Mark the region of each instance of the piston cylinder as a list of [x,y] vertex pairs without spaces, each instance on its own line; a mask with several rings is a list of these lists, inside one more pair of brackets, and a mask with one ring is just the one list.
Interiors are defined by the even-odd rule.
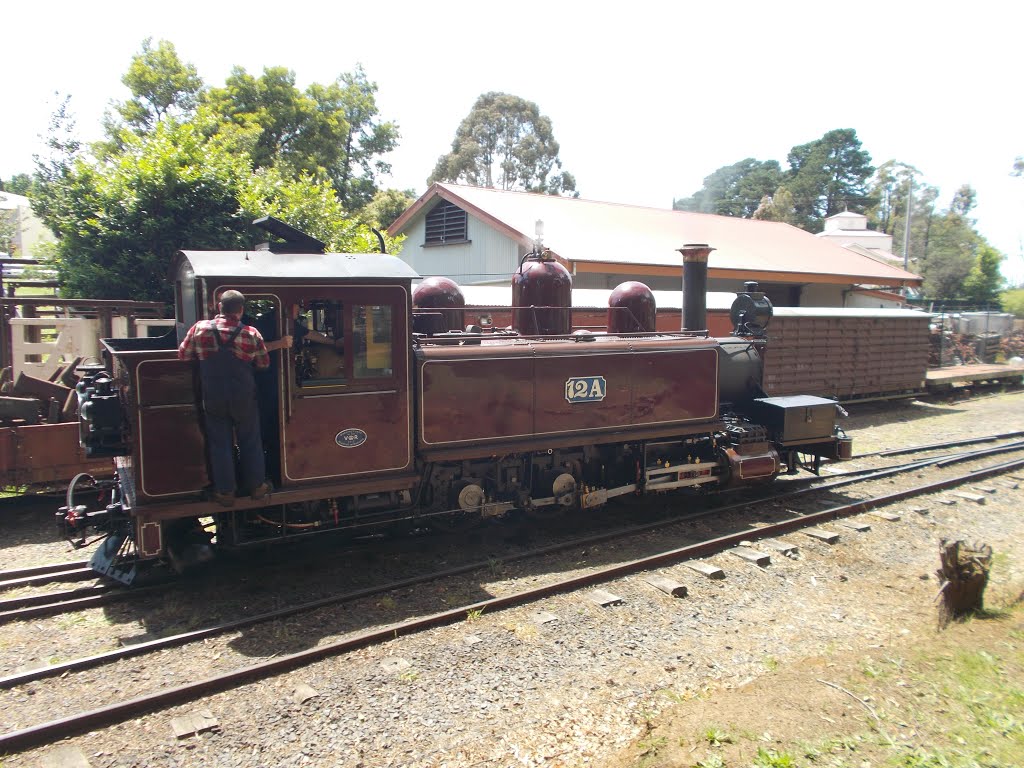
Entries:
[[723,474],[722,486],[731,487],[768,483],[778,474],[781,465],[779,454],[770,443],[749,443],[726,448],[722,451],[727,469]]

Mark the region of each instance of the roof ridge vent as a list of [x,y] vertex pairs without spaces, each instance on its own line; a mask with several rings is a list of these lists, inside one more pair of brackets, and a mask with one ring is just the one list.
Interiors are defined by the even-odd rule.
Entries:
[[257,244],[256,250],[282,254],[293,253],[313,253],[324,254],[326,250],[326,244],[280,220],[272,216],[265,216],[252,221],[253,225],[281,239],[284,242],[268,242]]

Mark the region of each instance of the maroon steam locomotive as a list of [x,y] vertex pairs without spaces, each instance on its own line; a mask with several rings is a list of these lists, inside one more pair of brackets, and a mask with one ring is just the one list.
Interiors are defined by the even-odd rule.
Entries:
[[[177,332],[158,339],[104,339],[105,363],[88,370],[79,385],[81,442],[90,457],[109,456],[117,469],[113,480],[87,483],[104,491],[97,510],[81,503],[82,477],[72,483],[57,520],[68,536],[82,537],[92,528],[108,533],[91,561],[97,572],[130,584],[141,562],[160,558],[179,563],[208,557],[216,548],[394,523],[494,516],[510,511],[600,506],[615,497],[680,489],[701,492],[764,483],[802,466],[816,472],[822,458],[849,458],[851,443],[837,426],[835,402],[813,396],[765,398],[760,383],[771,304],[750,283],[732,307],[733,336],[712,339],[704,329],[707,246],[684,246],[684,331],[670,334],[654,332],[654,299],[643,284],[628,282],[612,293],[606,331],[571,329],[571,279],[566,269],[543,251],[527,254],[513,280],[513,326],[501,329],[471,323],[455,283],[430,278],[411,291],[416,274],[402,260],[385,254],[331,254],[310,238],[291,236],[292,241],[241,252],[180,252],[174,268]],[[214,315],[220,294],[229,288],[245,292],[252,321],[269,341],[291,332],[296,321],[336,341],[334,345],[303,344],[272,356],[275,362],[259,383],[265,453],[274,493],[260,501],[240,497],[229,511],[205,498],[208,476],[196,370],[176,357],[176,345],[194,321]],[[470,319],[486,322],[486,310]]]

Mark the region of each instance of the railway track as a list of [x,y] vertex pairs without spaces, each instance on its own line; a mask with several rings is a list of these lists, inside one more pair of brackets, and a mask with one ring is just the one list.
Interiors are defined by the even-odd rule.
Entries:
[[[1003,445],[973,451],[950,453],[884,467],[854,470],[835,474],[829,478],[805,477],[790,479],[787,484],[799,486],[759,497],[756,501],[721,505],[682,516],[678,515],[637,526],[621,527],[595,535],[508,557],[488,560],[488,564],[533,558],[565,549],[592,544],[739,509],[749,505],[777,501],[839,488],[854,482],[863,482],[947,462],[960,462],[1016,450],[1024,450],[1024,441],[1015,441]],[[93,586],[0,600],[0,624],[103,606],[173,587],[175,582],[169,580],[158,584],[131,588],[97,581]],[[97,658],[87,666],[193,641],[331,605],[348,602],[437,579],[468,573],[484,567],[484,563],[476,562],[451,570],[312,602],[218,626],[137,646],[130,646]],[[53,583],[59,581],[82,581],[96,578],[87,561],[46,565],[15,571],[0,572],[0,589]],[[956,445],[973,445],[1024,434],[1019,432],[956,441]],[[938,444],[882,452],[883,456],[937,449]],[[58,674],[81,666],[56,665],[49,674]],[[17,675],[15,684],[35,679],[30,675]],[[0,688],[9,687],[6,678],[0,678]]]
[[[901,491],[852,502],[809,513],[789,513],[788,517],[757,528],[749,527],[704,541],[660,552],[512,594],[476,602],[346,637],[336,642],[237,669],[230,672],[5,734],[0,737],[0,751],[13,751],[131,717],[141,713],[233,687],[372,644],[458,621],[475,612],[492,612],[679,561],[713,554],[748,541],[770,538],[922,494],[931,493],[1024,467],[1024,459],[1015,458]],[[413,579],[408,579],[266,614],[132,646],[123,649],[0,679],[0,687],[9,687],[56,674],[61,674],[175,645],[181,645],[210,636],[324,606],[358,599],[491,565],[493,561],[476,563]],[[1002,446],[959,454],[934,457],[902,466],[915,468],[974,459],[1012,448]],[[634,533],[740,508],[748,501],[669,521],[659,521],[627,529]],[[626,535],[627,531],[620,530],[517,555],[515,559]],[[828,487],[857,481],[852,476],[829,481]],[[891,467],[868,474],[872,480],[897,470]],[[1018,450],[1024,447],[1018,444],[1011,449]]]

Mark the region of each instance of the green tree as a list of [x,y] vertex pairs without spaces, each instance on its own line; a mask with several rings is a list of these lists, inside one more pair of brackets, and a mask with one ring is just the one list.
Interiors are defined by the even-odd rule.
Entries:
[[919,185],[920,170],[911,165],[894,160],[888,160],[878,167],[869,187],[868,194],[873,203],[865,211],[873,228],[893,236],[900,220],[905,221],[907,207],[908,195],[911,189]]
[[[325,241],[332,250],[377,251],[376,237],[346,216],[329,182],[306,176],[287,178],[275,167],[253,171],[251,158],[204,122],[209,117],[202,111],[193,122],[162,121],[144,135],[125,133],[123,148],[116,154],[98,158],[79,152],[73,142],[48,162],[39,161],[33,209],[59,238],[54,261],[67,296],[170,300],[167,272],[174,254],[181,249],[248,249],[257,235],[250,228],[251,220],[269,213]],[[55,138],[55,147],[65,146]]]
[[[14,223],[12,219],[8,218],[5,211],[0,211],[0,253],[12,256],[16,256],[15,250],[14,237],[16,233]],[[0,200],[3,200],[3,192],[0,190]]]
[[[328,170],[343,206],[349,210],[359,210],[369,203],[376,192],[377,175],[390,173],[392,167],[380,157],[396,148],[399,136],[397,123],[379,121],[375,96],[377,89],[376,83],[369,81],[361,65],[357,65],[356,72],[342,74],[338,81],[330,88],[313,85],[310,90],[312,97],[320,104],[328,103],[327,93],[338,93],[337,105],[344,117],[347,128],[344,138],[343,162]],[[318,96],[321,89],[326,93],[324,97]]]
[[[136,133],[142,133],[152,130],[156,124],[167,117],[186,119],[193,114],[198,105],[203,83],[194,65],[182,62],[173,44],[165,40],[160,40],[156,47],[152,47],[152,37],[143,41],[141,51],[133,57],[128,69],[121,81],[132,94],[131,98],[114,106],[124,125]],[[116,130],[116,124],[108,124],[108,136],[112,128]]]
[[330,106],[319,114],[317,102],[295,87],[295,73],[283,67],[267,67],[260,77],[255,77],[241,67],[234,67],[223,88],[211,88],[204,93],[204,102],[219,119],[251,135],[250,158],[254,168],[278,167],[287,175],[315,174],[339,161],[345,128],[343,118]]
[[932,217],[924,247],[917,259],[916,268],[924,278],[924,290],[927,297],[935,299],[955,299],[964,297],[964,283],[974,267],[980,248],[984,242],[966,218],[952,211]]
[[379,229],[385,228],[393,222],[410,206],[415,202],[416,196],[413,190],[407,190],[385,189],[377,192],[369,204],[363,209],[362,214],[365,221]]
[[773,196],[765,196],[751,218],[762,220],[773,221],[792,224],[796,221],[796,213],[792,195],[784,185],[778,188]]
[[1000,251],[983,242],[979,245],[974,263],[965,280],[963,287],[964,297],[973,302],[980,304],[998,302],[1000,293],[1005,283],[1000,271],[1000,265],[1005,257]]
[[50,179],[41,178],[33,206],[43,222],[59,236],[55,263],[66,295],[103,299],[170,300],[170,291],[166,276],[172,257],[180,248],[237,248],[249,244],[244,237],[246,223],[239,205],[238,190],[243,175],[250,173],[244,156],[220,150],[216,143],[207,142],[196,125],[164,122],[145,135],[125,134],[123,152],[98,160],[84,155],[67,159],[65,172]]
[[29,174],[21,173],[13,175],[10,179],[5,181],[0,178],[0,191],[23,196],[29,196],[31,192],[32,178]]
[[976,205],[976,192],[969,184],[963,184],[957,189],[950,207],[951,211],[962,216],[967,216],[973,209]]
[[673,209],[748,218],[752,218],[765,196],[772,197],[784,178],[778,161],[759,161],[753,158],[747,158],[736,163],[718,169],[704,179],[703,187],[688,198],[673,201]]
[[31,202],[34,213],[43,221],[59,240],[64,234],[64,227],[76,227],[75,222],[67,220],[61,213],[77,205],[76,196],[82,191],[78,189],[78,178],[74,171],[77,163],[84,155],[81,143],[76,134],[76,122],[70,107],[70,96],[64,95],[51,116],[45,140],[46,153],[34,157],[36,169],[33,180],[34,193]]
[[504,93],[490,92],[479,96],[468,116],[459,125],[450,152],[440,157],[427,183],[439,181],[459,182],[477,186],[553,194],[576,191],[575,180],[571,174],[561,170],[558,142],[554,138],[551,120],[541,114],[537,105],[520,97]]
[[827,132],[822,138],[792,148],[787,158],[790,167],[785,184],[793,195],[799,225],[808,231],[817,232],[822,231],[825,218],[848,209],[860,211],[867,210],[872,202],[867,190],[867,183],[873,172],[870,155],[863,149],[854,129],[838,129]]
[[1024,290],[1020,289],[1012,289],[1003,292],[1000,296],[1000,302],[1004,311],[1012,313],[1016,318],[1024,318]]
[[[379,251],[379,241],[370,228],[356,219],[348,217],[330,182],[305,176],[292,180],[284,179],[276,169],[261,169],[244,177],[239,192],[239,201],[244,218],[249,221],[259,216],[271,215],[324,242],[329,252],[367,253]],[[387,253],[397,253],[404,238],[395,239],[384,234]]]
[[333,83],[326,85],[315,83],[302,92],[295,86],[295,73],[283,67],[267,67],[259,78],[239,67],[235,67],[223,88],[211,88],[204,94],[204,102],[225,124],[219,130],[248,149],[254,168],[277,167],[284,177],[296,178],[305,175],[330,179],[345,209],[355,211],[369,202],[375,192],[377,175],[390,172],[390,166],[380,158],[396,147],[399,135],[396,123],[379,120],[375,97],[377,87],[359,66],[354,73],[344,73]]

